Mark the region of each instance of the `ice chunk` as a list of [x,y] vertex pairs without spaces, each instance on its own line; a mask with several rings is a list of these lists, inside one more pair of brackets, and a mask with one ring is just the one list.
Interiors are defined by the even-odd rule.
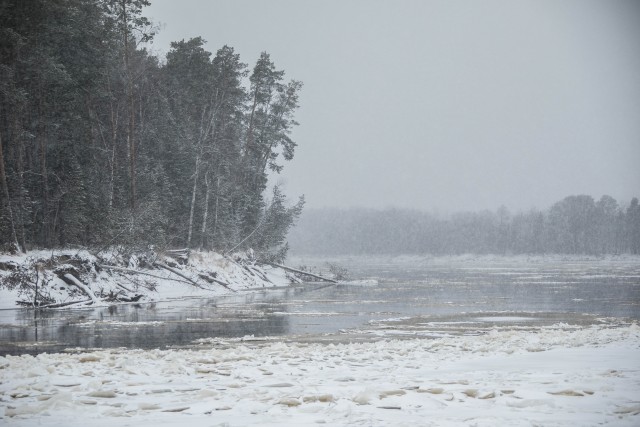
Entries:
[[104,398],[114,398],[116,397],[116,393],[114,391],[110,390],[97,390],[86,394],[91,397]]
[[301,403],[298,399],[292,398],[285,398],[278,401],[278,404],[283,405],[290,407],[295,407],[300,405]]
[[378,398],[378,393],[370,389],[366,389],[356,394],[356,395],[352,400],[356,403],[360,405],[367,405],[371,403],[371,401]]

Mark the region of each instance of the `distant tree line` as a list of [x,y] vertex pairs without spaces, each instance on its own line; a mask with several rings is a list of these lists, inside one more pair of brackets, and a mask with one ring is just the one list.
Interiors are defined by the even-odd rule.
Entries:
[[568,196],[545,211],[534,209],[529,211],[512,214],[504,207],[491,211],[458,213],[445,217],[414,210],[400,209],[373,210],[369,209],[325,209],[307,210],[289,237],[294,253],[322,254],[430,254],[439,255],[468,253],[485,254],[541,254],[550,253],[573,254],[601,254],[640,253],[640,208],[637,198],[633,198],[627,208],[622,208],[614,198],[606,195],[595,201],[590,195]]
[[172,43],[166,58],[158,58],[144,48],[154,35],[154,29],[143,13],[147,0],[0,0],[0,250],[23,250],[35,247],[126,245],[151,245],[224,250],[253,248],[265,257],[281,257],[286,250],[285,233],[302,210],[303,198],[291,207],[278,187],[266,195],[268,173],[282,170],[282,160],[292,160],[296,144],[290,137],[302,82],[286,81],[267,53],[263,53],[251,70],[228,45],[219,49],[215,55],[205,49],[205,41],[199,37]]

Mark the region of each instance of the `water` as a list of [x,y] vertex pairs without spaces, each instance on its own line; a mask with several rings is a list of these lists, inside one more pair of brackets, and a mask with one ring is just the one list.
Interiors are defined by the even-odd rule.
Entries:
[[559,259],[487,258],[428,259],[424,258],[343,258],[338,262],[350,270],[354,277],[376,279],[378,284],[356,283],[334,286],[312,283],[286,289],[213,299],[185,300],[148,304],[133,304],[80,310],[36,311],[28,309],[0,311],[0,354],[55,352],[73,348],[179,348],[192,346],[200,340],[249,336],[304,340],[359,340],[385,337],[404,338],[483,333],[489,329],[510,327],[531,328],[561,322],[580,325],[605,322],[616,324],[640,319],[640,262],[638,258],[605,260],[565,261]]

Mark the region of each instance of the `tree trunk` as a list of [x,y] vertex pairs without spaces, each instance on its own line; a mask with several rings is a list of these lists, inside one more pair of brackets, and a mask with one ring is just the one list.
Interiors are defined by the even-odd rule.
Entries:
[[254,92],[253,103],[250,115],[249,123],[247,133],[244,150],[244,155],[247,156],[249,148],[252,143],[253,137],[253,126],[255,111],[257,107],[257,101],[258,85]]
[[260,263],[265,264],[280,268],[296,273],[309,276],[315,278],[332,283],[338,283],[338,281],[324,277],[308,272],[296,269],[279,264],[270,262],[262,262]]
[[[110,212],[113,207],[114,202],[115,182],[116,161],[117,133],[119,117],[118,118],[117,105],[115,108],[112,99],[109,104],[110,108],[111,134],[111,149],[110,168],[109,199],[108,204]],[[108,92],[112,93],[111,79],[107,76]]]
[[16,169],[17,205],[17,211],[15,214],[14,225],[19,245],[19,247],[23,253],[26,253],[26,246],[24,224],[24,220],[23,216],[25,211],[24,203],[24,199],[26,192],[24,185],[24,181],[23,177],[24,173],[24,148],[22,140],[19,136],[18,128],[19,128],[17,115],[14,114],[13,121],[13,134],[16,142],[15,146],[16,150],[13,157],[15,162]]
[[127,1],[121,0],[122,14],[122,21],[124,32],[124,57],[125,73],[127,81],[127,102],[129,113],[127,131],[127,139],[129,151],[129,164],[130,186],[130,206],[132,213],[136,208],[136,178],[135,161],[136,153],[134,129],[134,121],[135,115],[133,89],[129,57],[129,35],[127,9],[126,7]]
[[193,285],[199,288],[203,288],[199,284],[187,276],[176,270],[160,262],[155,261],[153,265],[163,268],[185,279]]
[[42,95],[39,110],[39,119],[41,123],[38,134],[39,141],[40,161],[40,168],[42,191],[42,210],[43,214],[42,221],[42,243],[46,247],[50,247],[50,235],[49,202],[48,197],[49,193],[47,167],[46,163],[47,137],[45,128],[43,116]]
[[195,170],[194,175],[194,183],[192,193],[192,198],[191,202],[188,229],[187,248],[191,249],[192,232],[193,228],[193,222],[195,207],[197,189],[197,185],[200,163],[200,157],[199,154],[196,158]]
[[62,274],[57,274],[65,283],[73,285],[79,289],[91,299],[92,303],[99,303],[100,301],[90,287],[86,285],[70,273],[66,273]]
[[[194,215],[198,173],[201,159],[204,154],[204,149],[205,143],[209,136],[213,135],[214,140],[212,144],[215,144],[216,125],[215,120],[225,94],[223,91],[220,102],[216,105],[212,103],[210,112],[205,121],[206,109],[202,111],[200,126],[200,134],[198,142],[199,153],[196,159],[196,165],[194,177],[194,183],[190,213],[188,237],[187,245],[190,250],[191,247],[193,220]],[[201,249],[204,244],[206,224],[208,213],[209,189],[208,170],[205,174],[205,182],[206,188],[205,199],[205,210],[202,224]],[[216,100],[219,95],[216,91]]]
[[206,229],[209,207],[210,187],[209,174],[208,170],[205,174],[205,197],[203,218],[202,222],[201,231],[201,240],[200,251],[205,247],[206,239]]
[[129,81],[129,111],[130,109],[127,137],[129,146],[130,192],[130,206],[132,211],[135,211],[136,205],[136,170],[135,166],[136,150],[134,135],[134,102],[132,92],[131,84]]
[[217,227],[218,219],[219,194],[220,178],[220,176],[218,176],[216,182],[216,194],[215,201],[214,216],[214,220],[211,234],[214,238],[215,240],[215,235]]
[[3,200],[6,201],[6,207],[10,231],[10,236],[11,240],[10,245],[12,250],[16,251],[20,251],[20,246],[18,242],[11,204],[8,187],[5,169],[5,165],[3,153],[1,134],[0,135],[0,184],[2,192]]

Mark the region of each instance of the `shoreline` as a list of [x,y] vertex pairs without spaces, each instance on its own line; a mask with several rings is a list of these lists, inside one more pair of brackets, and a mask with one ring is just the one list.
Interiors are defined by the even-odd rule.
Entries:
[[164,301],[180,298],[192,298],[215,297],[250,290],[284,288],[301,280],[281,268],[256,263],[247,253],[226,256],[213,252],[182,251],[176,256],[170,253],[141,252],[130,254],[121,254],[114,251],[96,256],[85,250],[57,250],[53,251],[32,251],[26,254],[0,255],[0,309],[31,308],[45,309],[99,307],[123,303],[142,303]]

